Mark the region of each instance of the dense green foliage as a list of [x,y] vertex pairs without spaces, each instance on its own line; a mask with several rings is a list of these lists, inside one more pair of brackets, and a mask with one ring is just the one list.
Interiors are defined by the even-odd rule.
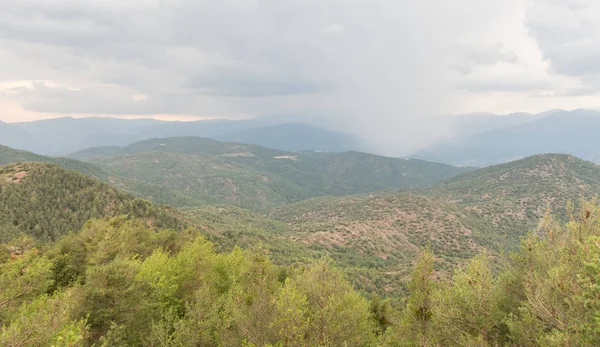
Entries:
[[580,212],[570,212],[570,222],[563,226],[548,215],[539,231],[524,239],[519,251],[509,257],[501,270],[495,275],[487,253],[481,253],[455,272],[451,279],[436,279],[435,255],[426,249],[418,258],[408,281],[408,295],[401,307],[395,308],[377,297],[368,300],[358,294],[328,260],[318,260],[305,265],[282,267],[273,265],[261,250],[242,251],[238,248],[216,254],[212,244],[193,231],[154,230],[143,221],[122,217],[87,222],[79,234],[71,234],[40,250],[27,238],[16,239],[0,247],[0,344],[4,346],[33,346],[46,345],[69,346],[219,346],[552,346],[594,346],[600,344],[598,321],[600,317],[600,206],[584,202]]
[[133,217],[144,218],[148,224],[158,227],[182,228],[182,222],[168,210],[153,205],[147,201],[138,199],[84,175],[63,169],[55,165],[42,163],[18,163],[0,167],[0,240],[9,240],[20,234],[25,234],[41,240],[53,240],[70,232],[78,231],[88,219],[127,214]]
[[0,265],[0,308],[2,306],[0,346],[34,346],[69,341],[70,345],[129,346],[198,346],[331,345],[360,346],[374,344],[377,321],[373,318],[368,301],[354,291],[339,272],[324,260],[300,267],[284,268],[275,266],[260,252],[241,251],[238,247],[227,253],[217,254],[210,243],[191,230],[180,234],[165,229],[158,232],[139,221],[116,218],[109,221],[90,221],[79,234],[70,234],[43,252],[27,247],[27,240],[16,240],[2,247],[3,251],[19,248],[25,250],[21,255],[2,258]]
[[519,252],[511,256],[500,274],[493,276],[487,255],[482,254],[472,260],[465,269],[456,271],[452,281],[447,283],[438,283],[433,280],[433,256],[426,252],[416,265],[410,284],[411,294],[407,301],[407,307],[400,313],[396,326],[386,332],[386,346],[438,346],[493,346],[500,345],[523,346],[596,346],[600,344],[600,335],[598,331],[599,304],[598,289],[600,258],[598,239],[600,235],[600,209],[592,203],[585,203],[580,213],[572,213],[570,222],[563,227],[548,216],[538,234],[531,234],[522,242]]
[[207,238],[215,244],[219,251],[231,251],[237,246],[247,249],[261,249],[269,254],[271,260],[280,265],[287,265],[305,263],[313,259],[326,255],[324,251],[318,252],[303,243],[297,242],[289,238],[288,228],[285,224],[247,210],[230,205],[208,205],[203,207],[182,209],[181,211],[189,223],[200,229]]
[[[254,210],[263,211],[289,203],[317,196],[355,194],[390,188],[410,188],[427,186],[466,171],[460,168],[422,161],[391,158],[356,152],[334,153],[305,152],[299,153],[278,151],[251,145],[220,142],[202,138],[187,137],[146,140],[130,145],[107,157],[92,161],[112,174],[115,183],[126,190],[139,193],[145,197],[161,203],[180,206],[185,203],[191,204],[202,201],[212,203],[229,203]],[[158,196],[143,192],[135,185],[137,181],[177,193],[175,200],[168,196]],[[187,201],[182,201],[182,197],[187,197]]]
[[[545,155],[470,173],[421,192],[385,192],[339,197],[316,198],[272,210],[267,216],[229,205],[202,205],[175,212],[135,198],[87,176],[47,163],[18,163],[0,167],[0,345],[5,346],[206,346],[377,346],[592,346],[600,344],[600,208],[593,202],[582,202],[578,212],[564,202],[582,196],[591,196],[600,190],[598,166],[569,156]],[[556,219],[544,214],[550,208],[557,210]],[[504,249],[519,250],[508,257],[501,254]],[[213,154],[224,149],[215,145]]]

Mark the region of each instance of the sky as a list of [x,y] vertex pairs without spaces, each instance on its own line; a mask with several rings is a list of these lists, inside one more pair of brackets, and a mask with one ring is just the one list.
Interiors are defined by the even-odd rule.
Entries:
[[147,117],[182,120],[223,118],[234,119],[270,115],[302,115],[326,118],[328,123],[343,130],[358,133],[382,146],[415,146],[447,134],[444,122],[432,122],[432,116],[478,112],[541,112],[551,109],[600,108],[600,2],[593,0],[187,0],[0,0],[0,121],[13,122],[67,116]]

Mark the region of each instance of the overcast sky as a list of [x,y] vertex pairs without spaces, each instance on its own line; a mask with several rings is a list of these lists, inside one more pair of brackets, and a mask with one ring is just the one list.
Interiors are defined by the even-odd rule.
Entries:
[[62,116],[107,115],[125,117],[151,116],[167,119],[240,118],[271,114],[300,114],[326,116],[347,130],[360,132],[372,138],[379,133],[385,138],[408,137],[407,128],[419,129],[420,134],[431,136],[444,132],[443,127],[427,128],[425,118],[430,115],[481,112],[505,113],[518,111],[539,112],[555,108],[600,108],[600,1],[591,0],[171,0],[0,0],[0,120],[12,122]]

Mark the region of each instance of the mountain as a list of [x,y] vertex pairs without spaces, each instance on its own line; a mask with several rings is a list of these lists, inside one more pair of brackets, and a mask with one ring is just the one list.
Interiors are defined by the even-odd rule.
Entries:
[[[170,212],[107,189],[106,185],[50,164],[30,163],[0,167],[0,229],[4,238],[9,231],[22,232],[41,238],[18,237],[0,245],[0,346],[91,345],[130,346],[178,345],[183,346],[301,345],[318,346],[397,346],[399,341],[407,345],[472,346],[598,346],[600,341],[598,330],[600,261],[600,207],[588,202],[564,225],[545,223],[545,235],[528,235],[517,254],[499,261],[496,253],[485,252],[467,260],[467,253],[480,251],[477,218],[460,209],[460,205],[410,193],[381,193],[351,197],[314,199],[273,212],[289,224],[316,222],[290,232],[285,225],[237,208],[215,206],[185,213],[227,244],[220,249],[191,229],[184,230]],[[530,159],[530,163],[517,163],[516,171],[534,167],[533,176],[546,178],[556,172],[595,175],[585,162],[557,156]],[[120,215],[86,222],[79,232],[71,233],[54,242],[42,242],[78,224],[86,211],[96,211],[101,216]],[[318,253],[302,253],[305,249],[330,249],[335,259],[309,259]],[[279,242],[298,234],[296,243],[264,249],[259,241]],[[481,172],[473,178],[492,178],[513,172],[500,168],[495,172]],[[233,247],[231,238],[250,239],[251,249]],[[288,259],[292,263],[274,264],[269,259],[274,250],[273,259]],[[417,250],[428,244],[442,254]],[[356,289],[384,292],[386,297],[365,293]]]
[[307,245],[313,249],[326,249],[340,267],[352,274],[358,287],[368,291],[377,291],[397,296],[403,289],[401,285],[412,267],[412,262],[422,249],[429,246],[439,258],[441,270],[447,274],[455,267],[485,248],[481,242],[489,231],[478,216],[442,199],[417,195],[410,192],[386,192],[353,196],[316,198],[289,205],[276,209],[270,213],[271,217],[287,224],[289,229],[287,236],[298,243]]
[[[113,184],[129,191],[137,191],[131,186],[132,182],[141,182],[179,193],[195,200],[216,203],[225,202],[252,209],[264,211],[274,207],[316,196],[354,194],[392,188],[424,187],[469,170],[451,166],[417,160],[398,159],[357,152],[335,153],[302,152],[298,153],[273,150],[253,145],[220,142],[204,138],[183,137],[179,138],[153,139],[138,142],[115,151],[111,148],[112,155],[92,160],[92,163],[108,171],[114,179]],[[159,202],[173,204],[172,200]]]
[[278,125],[249,129],[242,131],[216,136],[215,139],[222,141],[244,143],[259,145],[264,147],[288,151],[303,151],[308,150],[317,151],[342,152],[362,149],[361,140],[357,137],[352,135],[342,134],[325,129],[306,124],[294,123],[287,123]]
[[108,181],[108,173],[93,164],[87,163],[72,159],[66,158],[58,158],[43,156],[27,151],[14,149],[0,145],[0,165],[19,162],[36,162],[51,163],[57,165],[66,169],[76,171],[98,179],[104,181]]
[[574,111],[557,111],[546,115],[540,119],[510,127],[464,137],[450,142],[439,144],[414,154],[413,157],[457,165],[469,165],[480,166],[501,163],[543,153],[564,153],[573,155],[587,160],[600,161],[600,141],[594,131],[600,127],[600,112],[589,110],[576,110]]
[[559,154],[543,154],[463,174],[440,183],[422,193],[452,202],[479,216],[501,233],[498,243],[514,244],[518,243],[518,238],[522,236],[529,230],[535,227],[544,214],[550,209],[558,216],[566,219],[567,212],[566,207],[569,201],[577,203],[580,198],[592,198],[600,193],[600,166],[569,155]]
[[0,121],[0,145],[22,149],[28,149],[37,148],[41,147],[41,142],[37,139],[18,127],[11,124],[5,123]]
[[440,275],[448,274],[467,259],[484,250],[497,257],[502,251],[515,250],[529,230],[534,230],[549,209],[564,222],[568,219],[567,203],[595,197],[600,191],[600,166],[568,155],[546,154],[462,174],[426,189],[398,192],[390,191],[351,196],[314,198],[275,209],[268,215],[288,225],[287,237],[312,249],[326,249],[343,268],[351,266],[358,281],[356,285],[364,289],[384,288],[391,293],[400,289],[394,285],[402,282],[412,265],[411,261],[426,246],[438,257]]
[[94,147],[88,148],[69,154],[68,157],[74,159],[84,161],[90,161],[96,159],[109,156],[114,155],[120,151],[122,147],[116,146],[103,146],[99,147]]
[[[192,136],[255,144],[282,150],[320,150],[333,151],[356,150],[362,148],[361,141],[354,136],[335,132],[313,125],[297,123],[285,123],[285,119],[269,118],[261,118],[245,120],[207,120],[183,122],[179,121],[162,121],[151,119],[136,119],[132,120],[102,117],[74,118],[67,117],[29,122],[8,124],[4,123],[4,127],[11,128],[16,135],[3,141],[4,136],[0,136],[0,143],[12,147],[21,148],[48,155],[65,155],[78,152],[91,147],[100,147],[123,146],[142,140],[154,138]],[[3,131],[0,123],[0,135],[9,130]]]
[[455,132],[455,137],[460,138],[468,137],[489,132],[508,128],[530,123],[562,110],[553,110],[537,114],[531,114],[522,112],[505,115],[500,115],[485,113],[478,113],[454,116],[448,116],[452,131]]
[[25,234],[41,240],[54,240],[65,234],[78,231],[84,223],[93,218],[101,218],[122,215],[144,219],[148,225],[178,229],[182,229],[183,223],[167,209],[155,206],[148,202],[119,191],[106,184],[79,173],[67,170],[55,165],[46,163],[15,163],[0,167],[0,240],[7,241],[20,234]]
[[[111,145],[123,146],[141,139],[146,138],[141,129],[155,125],[161,126],[163,122],[152,119],[142,119],[132,120],[102,117],[77,118],[66,117],[62,118],[50,119],[20,123],[12,123],[13,126],[28,134],[42,143],[33,146],[29,145],[27,149],[37,153],[49,155],[65,155],[83,149],[91,147]],[[22,139],[21,144],[27,144],[29,140]]]

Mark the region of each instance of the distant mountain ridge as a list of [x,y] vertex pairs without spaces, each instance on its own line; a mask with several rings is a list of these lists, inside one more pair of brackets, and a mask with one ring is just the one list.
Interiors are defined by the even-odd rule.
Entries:
[[241,142],[260,145],[276,149],[297,151],[306,150],[344,151],[365,149],[361,140],[355,136],[325,129],[314,125],[299,123],[279,123],[274,119],[226,120],[209,120],[184,122],[178,121],[162,121],[151,119],[136,119],[132,120],[104,117],[72,118],[68,117],[23,123],[0,123],[0,144],[47,155],[66,155],[92,147],[124,146],[144,139],[189,136],[205,137],[219,140]]
[[456,165],[465,165],[482,166],[502,163],[544,153],[565,153],[591,161],[600,162],[600,139],[596,134],[600,126],[600,112],[591,110],[577,110],[573,111],[557,111],[545,114],[541,118],[508,127],[475,134],[439,144],[415,153],[413,157]]
[[[369,151],[368,141],[357,135],[336,131],[336,125],[330,120],[299,115],[291,116],[278,116],[239,120],[163,121],[152,119],[130,120],[104,117],[50,119],[26,123],[0,123],[0,144],[47,155],[76,155],[80,151],[93,147],[120,147],[146,139],[190,136],[210,138],[221,141],[246,143],[286,151],[326,151],[330,152]],[[414,152],[409,157],[461,166],[483,166],[496,164],[544,153],[566,153],[589,160],[600,161],[600,142],[592,131],[600,125],[600,112],[592,110],[551,110],[537,114],[519,113],[500,115],[480,113],[432,118],[432,121],[439,122],[447,132],[445,140]]]
[[39,140],[25,131],[14,125],[0,121],[0,145],[6,146],[19,149],[25,149],[31,147],[39,147],[41,144]]
[[263,147],[291,151],[317,150],[333,152],[342,152],[355,150],[359,150],[364,147],[358,137],[351,135],[341,134],[324,129],[305,124],[297,123],[288,123],[284,124],[270,126],[259,128],[249,129],[215,137],[215,139],[222,141],[255,144]]

